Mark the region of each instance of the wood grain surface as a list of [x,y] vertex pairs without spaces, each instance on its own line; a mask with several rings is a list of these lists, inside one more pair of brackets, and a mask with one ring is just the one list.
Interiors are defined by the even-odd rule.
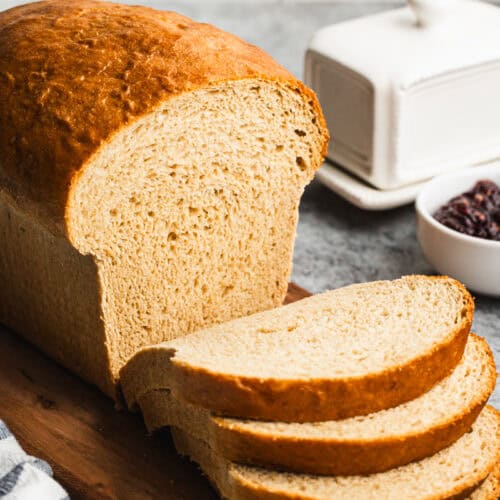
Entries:
[[[210,500],[218,497],[194,464],[177,456],[167,430],[151,437],[147,435],[140,415],[117,410],[111,400],[52,361],[16,335],[0,327],[0,418],[4,420],[26,451],[49,462],[54,469],[55,477],[67,490],[72,499],[142,499]],[[294,284],[290,284],[285,303],[294,302],[310,294]]]

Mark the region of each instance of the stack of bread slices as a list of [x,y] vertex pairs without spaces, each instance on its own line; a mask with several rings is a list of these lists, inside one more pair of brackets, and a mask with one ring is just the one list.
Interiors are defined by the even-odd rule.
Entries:
[[197,462],[225,499],[456,499],[461,498],[496,499],[500,492],[500,415],[486,404],[497,380],[493,356],[485,340],[470,333],[474,308],[471,296],[460,283],[445,277],[408,276],[398,280],[360,284],[317,295],[280,308],[233,321],[142,350],[121,370],[122,391],[130,408],[140,407],[149,431],[170,425],[177,450]]

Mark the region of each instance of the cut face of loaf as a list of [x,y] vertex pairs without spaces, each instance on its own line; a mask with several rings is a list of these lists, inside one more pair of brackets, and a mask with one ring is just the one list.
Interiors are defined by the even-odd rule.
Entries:
[[121,371],[121,385],[129,406],[133,407],[142,395],[155,389],[169,389],[174,397],[211,410],[222,415],[288,422],[334,420],[365,414],[392,407],[418,397],[451,372],[461,358],[472,322],[473,304],[470,294],[457,281],[444,277],[411,276],[396,280],[354,285],[304,299],[299,302],[199,331],[186,337],[143,349]]
[[259,49],[215,28],[172,13],[95,1],[69,2],[50,0],[0,12],[0,66],[10,78],[0,78],[0,277],[0,321],[27,337],[57,360],[113,396],[119,369],[140,347],[171,339],[210,325],[281,305],[288,287],[299,197],[321,163],[327,140],[326,127],[314,94]]
[[116,377],[118,371],[140,347],[177,337],[205,326],[281,305],[287,290],[300,197],[317,164],[309,150],[317,150],[317,132],[311,111],[303,107],[301,96],[286,86],[259,80],[247,80],[219,85],[173,98],[152,115],[140,120],[115,138],[113,143],[98,155],[79,178],[70,198],[71,239],[81,252],[92,254],[99,263],[98,276],[104,292],[101,302],[112,374]]
[[498,412],[490,407],[485,407],[470,431],[449,447],[428,458],[381,473],[364,476],[322,476],[288,473],[236,464],[228,461],[212,451],[206,444],[177,429],[172,430],[177,450],[198,463],[220,492],[222,497],[232,500],[282,500],[286,499],[303,500],[350,500],[354,499],[387,500],[434,500],[464,498],[470,495],[474,498],[486,498],[487,490],[495,490],[495,478],[487,479],[490,473],[494,474],[500,458],[500,442],[499,438],[500,418]]
[[471,334],[461,361],[452,373],[419,398],[391,409],[385,410],[362,417],[353,417],[345,420],[307,423],[270,422],[219,417],[202,408],[174,398],[169,391],[153,391],[141,396],[139,403],[146,425],[151,432],[168,425],[185,429],[195,437],[207,443],[213,451],[231,461],[313,474],[348,475],[381,472],[431,455],[451,444],[468,431],[487,401],[495,386],[496,370],[492,353],[484,340]]

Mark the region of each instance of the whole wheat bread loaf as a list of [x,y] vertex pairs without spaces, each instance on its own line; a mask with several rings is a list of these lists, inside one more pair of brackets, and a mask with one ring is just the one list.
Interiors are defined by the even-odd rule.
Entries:
[[496,497],[486,496],[488,490],[493,491],[497,489],[495,476],[500,458],[500,414],[491,407],[485,407],[472,427],[471,431],[465,434],[455,443],[432,456],[382,473],[360,476],[323,476],[289,473],[237,464],[228,461],[212,451],[207,444],[178,429],[173,429],[173,435],[177,450],[198,463],[225,499],[233,500],[351,500],[355,499],[386,500],[454,500],[468,497],[493,499]]
[[152,391],[140,397],[139,405],[149,432],[168,425],[185,429],[196,438],[206,442],[215,453],[235,462],[253,464],[280,469],[317,474],[342,475],[364,474],[379,472],[427,457],[448,446],[468,431],[487,401],[495,386],[496,369],[492,353],[484,339],[471,334],[462,359],[452,373],[419,398],[391,409],[385,410],[362,417],[353,417],[345,420],[310,423],[282,423],[219,417],[200,407],[178,400],[165,390]]
[[444,277],[409,276],[398,280],[374,282],[350,286],[311,297],[283,307],[231,321],[169,342],[145,348],[135,355],[121,372],[121,385],[129,407],[134,407],[141,395],[156,389],[169,389],[174,397],[224,415],[287,422],[334,420],[361,415],[392,407],[418,397],[451,372],[462,357],[473,315],[473,302],[469,293],[457,281]]
[[89,0],[78,1],[46,0],[0,12],[0,320],[73,371],[113,396],[119,369],[139,347],[186,334],[196,329],[280,305],[288,287],[299,197],[323,160],[328,132],[315,95],[261,50],[209,25],[200,24],[175,13]]

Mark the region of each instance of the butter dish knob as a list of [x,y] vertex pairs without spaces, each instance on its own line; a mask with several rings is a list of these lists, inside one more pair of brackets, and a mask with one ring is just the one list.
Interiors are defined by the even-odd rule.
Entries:
[[445,18],[448,13],[453,9],[453,5],[457,3],[458,0],[407,0],[408,4],[414,13],[417,21],[417,25],[421,27],[429,27],[438,23]]

